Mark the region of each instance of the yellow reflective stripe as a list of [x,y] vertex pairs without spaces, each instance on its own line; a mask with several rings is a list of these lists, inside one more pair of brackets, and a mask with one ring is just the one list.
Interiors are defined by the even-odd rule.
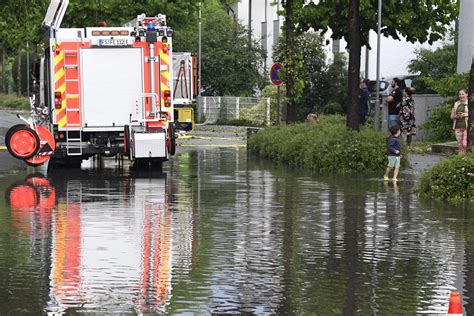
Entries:
[[60,70],[56,72],[55,76],[54,80],[55,78],[55,82],[58,82],[65,74],[64,68],[61,68]]
[[61,50],[58,54],[54,56],[54,64],[55,66],[64,59],[64,51]]
[[64,116],[58,123],[58,127],[61,128],[63,128],[66,124],[67,120],[66,116]]
[[168,64],[170,64],[170,60],[169,55],[164,53],[162,49],[160,49],[160,59],[162,64],[170,65]]
[[65,82],[61,84],[61,86],[55,91],[58,91],[62,93],[66,92],[65,91],[66,84]]
[[170,79],[170,75],[169,71],[163,71],[162,73],[161,71],[161,76],[162,74],[165,78],[165,79],[169,81]]
[[169,89],[168,85],[164,84],[166,83],[161,82],[161,91],[169,90]]

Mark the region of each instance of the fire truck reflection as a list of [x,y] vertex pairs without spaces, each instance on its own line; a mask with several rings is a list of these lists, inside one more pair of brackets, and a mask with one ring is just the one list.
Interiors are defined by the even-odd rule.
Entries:
[[14,227],[21,233],[34,237],[42,238],[50,231],[52,212],[55,206],[56,200],[56,191],[51,185],[48,179],[44,178],[42,174],[31,174],[24,181],[15,183],[6,192],[6,201],[12,212],[12,219]]
[[93,179],[62,180],[53,177],[49,180],[40,176],[33,176],[11,187],[7,193],[7,197],[17,229],[26,234],[46,233],[52,238],[50,285],[50,301],[46,303],[48,312],[80,311],[149,312],[164,312],[171,295],[172,257],[172,240],[171,213],[168,206],[171,196],[166,185],[166,178],[138,178],[132,177],[117,179]]

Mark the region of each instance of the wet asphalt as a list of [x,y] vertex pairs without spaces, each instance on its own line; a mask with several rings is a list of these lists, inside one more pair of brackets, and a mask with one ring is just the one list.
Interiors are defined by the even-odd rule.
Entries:
[[5,135],[7,131],[11,126],[22,123],[22,121],[18,118],[16,113],[12,111],[4,110],[0,110],[0,172],[7,171],[24,170],[28,166],[22,161],[12,157],[8,152],[5,147]]
[[[177,147],[178,151],[189,150],[196,148],[221,147],[246,147],[246,139],[247,127],[233,126],[196,125],[194,130],[184,134],[177,139]],[[5,145],[5,135],[8,129],[13,125],[23,123],[17,116],[17,112],[6,110],[0,110],[0,172],[5,171],[23,170],[27,168],[24,162],[14,158],[7,151]],[[446,155],[428,153],[426,154],[409,154],[410,167],[401,172],[418,176],[429,167],[446,158]]]

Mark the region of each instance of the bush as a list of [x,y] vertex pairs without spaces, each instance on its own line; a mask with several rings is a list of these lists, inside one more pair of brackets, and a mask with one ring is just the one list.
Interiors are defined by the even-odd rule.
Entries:
[[[248,140],[248,147],[250,151],[264,157],[296,166],[308,168],[318,172],[331,173],[353,173],[384,172],[387,163],[386,154],[386,135],[375,131],[369,127],[361,127],[360,132],[349,130],[345,125],[345,117],[332,115],[330,116],[321,116],[319,122],[313,123],[308,123],[271,127],[259,132]],[[403,165],[407,164],[406,159],[402,159]]]
[[470,155],[457,155],[442,161],[428,169],[421,175],[417,189],[418,193],[422,196],[451,201],[470,200],[474,199],[474,157]]
[[0,94],[0,108],[4,108],[22,110],[29,110],[30,106],[28,98],[24,97],[19,98],[15,95]]
[[279,109],[277,106],[278,88],[274,85],[267,85],[262,92],[262,98],[270,98],[270,119],[271,125],[278,124],[277,119],[281,120],[283,116],[282,114],[282,110],[285,104],[286,100],[286,87],[281,85],[280,90],[280,98]]
[[343,114],[344,112],[344,110],[340,103],[334,102],[329,102],[324,108],[324,114]]
[[452,140],[454,139],[454,134],[452,128],[452,121],[450,118],[451,109],[451,105],[445,104],[444,106],[431,110],[427,120],[421,127],[422,129],[427,131],[431,140],[440,142]]

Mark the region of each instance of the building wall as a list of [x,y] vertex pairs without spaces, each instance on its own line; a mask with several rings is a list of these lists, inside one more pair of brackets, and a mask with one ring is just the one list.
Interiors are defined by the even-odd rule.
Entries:
[[[279,61],[273,61],[272,57],[273,51],[273,47],[278,40],[283,24],[284,18],[278,15],[277,13],[281,8],[279,3],[273,4],[274,0],[241,0],[239,3],[233,6],[233,13],[229,12],[230,14],[234,14],[241,24],[247,27],[249,26],[249,2],[251,1],[251,19],[252,35],[253,39],[258,41],[267,52],[266,69],[268,71],[273,63]],[[331,58],[333,50],[339,51],[340,44],[338,40],[333,43],[330,37],[330,31],[325,35],[330,44],[325,46],[329,58]],[[265,26],[263,25],[266,20],[266,36],[265,33]]]
[[[242,0],[233,7],[234,14],[241,24],[247,27],[249,26],[249,1],[251,1],[251,21],[252,35],[253,39],[258,41],[267,52],[266,67],[266,71],[270,68],[273,62],[272,57],[273,47],[278,39],[280,27],[283,23],[283,18],[278,16],[277,12],[279,8],[279,5],[271,5],[272,0]],[[265,21],[266,23],[266,35],[265,32]]]
[[462,73],[470,71],[471,67],[472,60],[474,56],[474,0],[461,0],[460,3],[459,28],[458,39],[458,46],[457,69],[457,73]]

